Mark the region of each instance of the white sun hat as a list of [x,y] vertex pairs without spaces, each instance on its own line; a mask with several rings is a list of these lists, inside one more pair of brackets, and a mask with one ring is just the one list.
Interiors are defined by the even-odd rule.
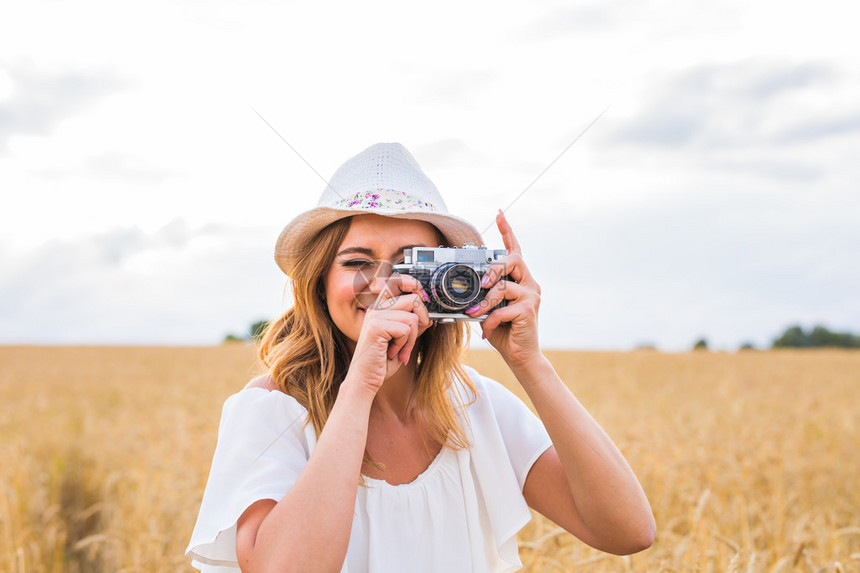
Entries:
[[442,233],[450,245],[461,247],[468,243],[478,246],[482,245],[481,235],[475,227],[463,219],[450,214],[438,190],[424,173],[412,155],[400,143],[378,143],[366,149],[343,164],[335,173],[319,199],[318,206],[297,216],[281,232],[275,247],[275,260],[283,272],[289,275],[303,251],[319,232],[332,222],[358,214],[372,213],[398,218],[422,220],[431,223]]

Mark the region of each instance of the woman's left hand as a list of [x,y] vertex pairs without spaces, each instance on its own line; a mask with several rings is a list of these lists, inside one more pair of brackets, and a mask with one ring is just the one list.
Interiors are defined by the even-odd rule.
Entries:
[[[501,209],[496,218],[497,226],[502,236],[508,255],[491,267],[482,280],[482,287],[490,289],[485,298],[486,302],[466,311],[470,316],[477,317],[499,304],[503,299],[507,301],[506,306],[493,310],[481,324],[484,336],[512,368],[522,368],[541,356],[538,335],[537,323],[540,300],[540,287],[529,271],[523,260],[520,246]],[[509,280],[502,279],[507,275]]]

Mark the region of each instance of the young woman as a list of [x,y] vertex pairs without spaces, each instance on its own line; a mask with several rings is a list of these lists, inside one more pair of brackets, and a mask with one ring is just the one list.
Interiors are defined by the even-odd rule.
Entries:
[[[537,322],[541,289],[528,270],[513,231],[500,210],[496,222],[509,254],[483,276],[482,286],[489,289],[484,302],[465,311],[472,317],[487,315],[481,324],[483,335],[500,354],[533,403],[540,419],[507,389],[460,363],[468,332],[464,322],[438,324],[428,316],[429,295],[416,278],[391,272],[409,247],[481,245],[480,234],[469,223],[448,213],[440,195],[409,153],[399,144],[376,144],[345,163],[335,174],[316,208],[299,216],[285,228],[276,246],[276,261],[292,281],[295,306],[268,327],[259,352],[268,372],[226,401],[209,479],[188,552],[196,567],[211,571],[459,572],[510,571],[520,568],[515,535],[530,520],[530,506],[593,547],[617,554],[629,554],[651,546],[655,532],[653,515],[639,483],[618,449],[562,382],[539,348]],[[506,305],[487,312],[505,299]]]

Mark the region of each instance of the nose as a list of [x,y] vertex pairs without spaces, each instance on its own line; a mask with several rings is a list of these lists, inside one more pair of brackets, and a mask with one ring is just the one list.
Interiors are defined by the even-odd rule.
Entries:
[[383,261],[378,264],[374,273],[369,283],[369,289],[373,294],[378,294],[384,290],[388,279],[392,274],[392,264],[386,261]]

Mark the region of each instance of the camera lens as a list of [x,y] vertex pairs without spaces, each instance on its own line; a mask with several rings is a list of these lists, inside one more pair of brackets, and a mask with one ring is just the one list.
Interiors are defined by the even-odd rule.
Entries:
[[456,311],[465,309],[473,304],[480,294],[480,280],[475,270],[464,264],[449,263],[438,268],[433,274],[431,286],[434,297],[439,305],[448,310]]
[[458,276],[451,279],[450,284],[451,289],[454,294],[461,296],[467,292],[469,287],[469,281],[462,277]]

